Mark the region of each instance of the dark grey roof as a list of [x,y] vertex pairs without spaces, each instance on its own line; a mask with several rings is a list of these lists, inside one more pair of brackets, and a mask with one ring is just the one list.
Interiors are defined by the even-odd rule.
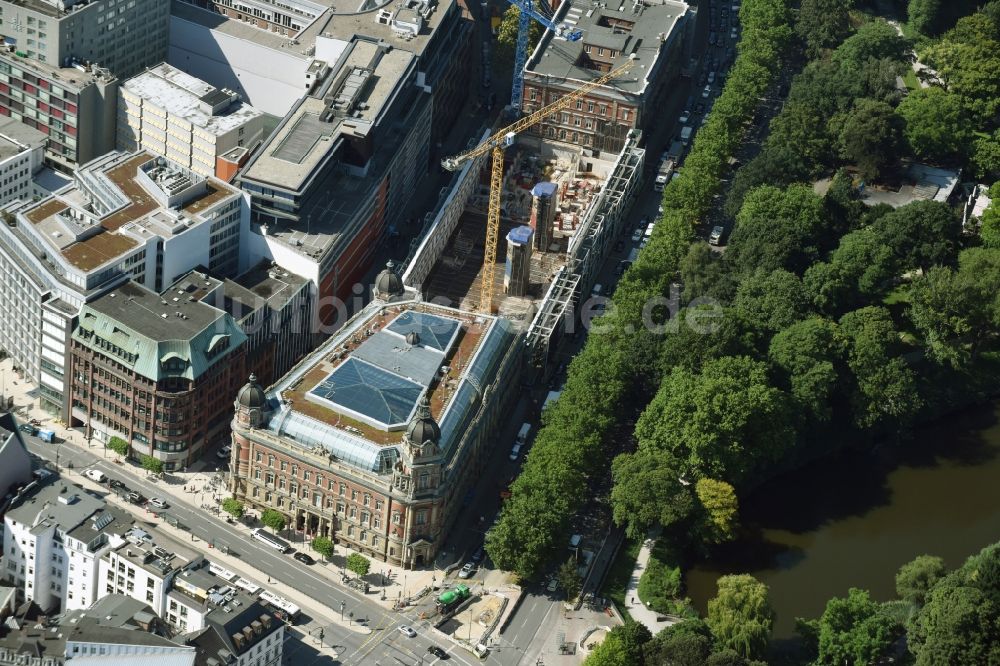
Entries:
[[256,374],[251,374],[247,384],[242,387],[238,393],[237,398],[237,402],[241,407],[250,408],[261,408],[265,406],[267,401],[266,394],[257,381]]

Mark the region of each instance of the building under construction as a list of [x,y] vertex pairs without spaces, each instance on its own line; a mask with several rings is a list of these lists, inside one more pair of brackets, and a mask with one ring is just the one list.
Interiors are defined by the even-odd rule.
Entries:
[[493,305],[500,316],[519,322],[526,338],[529,365],[536,369],[534,376],[545,375],[561,336],[575,321],[574,304],[591,289],[601,265],[625,226],[624,217],[641,176],[645,151],[636,147],[638,135],[632,134],[619,154],[608,159],[592,158],[587,151],[567,151],[533,140],[509,147],[503,180],[500,239],[494,264],[483,267],[489,191],[488,158],[474,160],[457,173],[450,187],[443,190],[437,208],[426,216],[423,233],[415,240],[402,277],[406,285],[418,290],[425,299],[471,311],[477,310],[481,283],[488,269],[497,285]]

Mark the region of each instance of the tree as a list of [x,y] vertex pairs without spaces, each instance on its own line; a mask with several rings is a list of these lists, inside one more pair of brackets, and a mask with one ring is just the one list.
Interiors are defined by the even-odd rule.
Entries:
[[775,614],[770,606],[767,586],[748,575],[729,575],[718,578],[718,595],[708,602],[707,623],[719,645],[733,650],[743,657],[756,658],[764,656],[769,640]]
[[907,8],[907,26],[913,31],[921,35],[932,36],[939,34],[941,23],[941,0],[909,0]]
[[568,601],[574,600],[579,594],[582,587],[582,582],[578,570],[577,564],[573,558],[571,558],[561,564],[556,574],[558,582],[565,592]]
[[720,543],[733,539],[738,521],[739,504],[735,489],[726,482],[708,478],[700,478],[695,485],[695,493],[706,514],[706,534],[709,542]]
[[636,433],[641,449],[670,454],[679,462],[683,473],[690,472],[694,477],[707,476],[736,483],[744,479],[760,464],[779,459],[792,443],[788,412],[788,395],[771,386],[766,365],[746,357],[724,357],[705,362],[700,375],[677,367],[664,380],[657,394],[637,422]]
[[159,475],[163,473],[163,461],[148,455],[143,455],[141,459],[141,465],[143,469],[152,474]]
[[899,35],[894,26],[883,19],[879,18],[861,25],[854,34],[846,39],[835,51],[835,60],[854,66],[858,66],[871,60],[890,59],[901,63],[908,61],[910,44],[907,39]]
[[879,307],[867,307],[847,313],[840,320],[840,329],[847,341],[848,366],[854,375],[856,384],[852,397],[855,423],[864,428],[869,428],[905,425],[913,419],[921,405],[913,373],[895,353],[899,343],[899,337],[887,309]]
[[756,330],[772,334],[786,328],[809,314],[809,298],[800,278],[793,273],[780,269],[769,272],[758,270],[744,277],[737,290],[733,306],[736,312],[747,325]]
[[332,557],[335,551],[333,541],[329,537],[319,536],[313,539],[311,543],[311,549],[320,554],[324,559],[328,559]]
[[106,445],[108,449],[112,450],[115,453],[123,457],[128,455],[129,447],[128,442],[121,438],[113,435],[108,441]]
[[651,639],[650,632],[645,626],[627,619],[624,625],[616,626],[608,633],[603,642],[594,649],[583,662],[585,666],[643,666],[643,648]]
[[943,558],[927,555],[921,555],[901,567],[895,577],[896,593],[902,599],[918,606],[923,605],[927,594],[937,581],[944,577],[946,572]]
[[997,129],[990,135],[976,137],[973,143],[970,164],[975,173],[981,181],[996,181],[1000,176],[1000,129]]
[[781,268],[799,274],[818,257],[817,242],[826,223],[822,199],[807,185],[793,185],[783,190],[769,186],[763,186],[749,192],[738,215],[725,257],[741,275],[758,269],[768,272]]
[[[511,5],[505,11],[498,30],[496,43],[498,54],[505,58],[513,58],[517,40],[520,18],[520,9],[515,5]],[[530,22],[528,47],[530,53],[537,44],[543,33],[541,25],[533,19]]]
[[795,30],[799,37],[806,43],[808,56],[815,58],[825,49],[833,47],[840,43],[849,33],[849,17],[848,13],[851,3],[846,0],[803,0],[800,8],[795,26]]
[[845,342],[836,324],[825,319],[814,317],[798,322],[776,334],[771,341],[768,353],[771,364],[776,369],[783,386],[790,392],[801,413],[821,422],[827,422],[832,419],[834,401],[843,378],[843,368],[845,352]]
[[923,200],[910,203],[882,216],[872,224],[872,229],[886,245],[892,249],[903,269],[920,268],[926,270],[935,265],[954,265],[958,252],[961,226],[957,218],[948,205],[942,202]]
[[851,587],[846,598],[834,598],[829,601],[819,622],[819,655],[816,663],[820,665],[839,666],[846,664],[870,664],[879,662],[899,633],[892,620],[882,612],[878,603],[870,599],[868,592]]
[[241,519],[245,512],[245,505],[235,497],[230,497],[223,500],[221,506],[223,510],[237,519]]
[[901,135],[901,124],[899,118],[889,104],[877,100],[859,99],[844,121],[839,136],[840,155],[856,164],[862,176],[868,179],[876,179],[885,168],[896,162]]
[[645,654],[645,664],[652,666],[660,664],[674,666],[704,666],[711,653],[711,642],[709,637],[691,633],[673,634],[662,638],[658,635],[646,645]]
[[286,517],[279,511],[272,509],[266,509],[261,516],[261,520],[265,526],[271,528],[272,532],[278,532],[283,530],[286,525]]
[[940,664],[1000,664],[1000,617],[995,606],[979,589],[963,584],[959,578],[949,580],[948,576],[932,588],[926,598],[926,602],[908,628],[908,646],[915,655],[917,666],[936,666]]
[[680,464],[669,456],[655,451],[641,450],[617,456],[612,463],[612,473],[613,485],[611,493],[612,512],[616,524],[624,525],[629,538],[639,538],[655,525],[669,526],[684,522],[691,516],[694,506],[694,501],[690,490],[682,480],[683,473]]
[[371,565],[371,561],[367,558],[359,553],[351,553],[346,559],[346,568],[360,578],[365,576],[369,573]]
[[913,90],[901,101],[895,112],[904,120],[903,135],[911,150],[918,158],[940,161],[964,155],[969,149],[973,138],[972,125],[962,100],[956,95],[936,86]]

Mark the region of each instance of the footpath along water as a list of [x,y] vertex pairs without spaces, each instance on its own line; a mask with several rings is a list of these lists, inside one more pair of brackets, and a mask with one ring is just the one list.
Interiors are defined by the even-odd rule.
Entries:
[[750,573],[768,585],[777,615],[774,636],[779,639],[793,636],[795,617],[818,618],[830,597],[845,596],[849,587],[868,589],[878,601],[894,598],[894,576],[899,567],[922,553],[942,556],[950,568],[960,565],[964,559],[1000,537],[1000,401],[960,413],[919,429],[899,449],[880,455],[845,453],[774,480],[746,500],[740,514],[749,534],[739,541],[716,550],[708,560],[692,568],[687,575],[688,594],[702,614],[716,590],[718,576],[729,573]]

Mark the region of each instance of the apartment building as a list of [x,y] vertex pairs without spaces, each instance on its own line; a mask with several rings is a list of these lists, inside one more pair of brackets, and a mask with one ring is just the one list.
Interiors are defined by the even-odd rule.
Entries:
[[131,666],[149,660],[160,666],[194,666],[197,652],[194,647],[180,645],[167,637],[167,629],[149,606],[122,595],[109,595],[101,599],[88,609],[74,610],[55,617],[45,617],[25,622],[18,622],[0,627],[0,664],[15,666],[62,666],[67,663],[99,663],[103,666]]
[[106,443],[113,436],[129,443],[128,457],[140,461],[146,454],[162,461],[165,471],[179,470],[196,461],[207,448],[226,441],[232,412],[231,400],[246,378],[246,337],[229,314],[200,300],[214,283],[187,276],[160,294],[129,281],[83,306],[71,336],[68,381],[71,416],[85,425],[87,436]]
[[684,40],[691,34],[685,22],[695,19],[687,4],[680,0],[637,0],[614,7],[575,0],[568,0],[559,5],[558,22],[565,23],[582,32],[582,39],[570,42],[547,31],[525,67],[522,112],[528,114],[555,101],[634,56],[635,62],[631,70],[617,79],[595,89],[566,109],[528,130],[547,139],[598,153],[618,154],[625,145],[628,132],[634,128],[644,129],[661,119],[658,114],[672,88],[669,84],[679,76],[684,57]]
[[419,84],[414,55],[382,44],[358,40],[344,53],[342,66],[312,94],[302,99],[284,119],[238,177],[239,186],[251,195],[252,260],[270,260],[313,283],[318,305],[313,311],[320,325],[332,327],[343,322],[341,304],[350,303],[388,229],[399,222],[428,160],[431,110],[430,98]]
[[289,524],[309,537],[326,536],[355,551],[402,566],[413,567],[431,563],[446,539],[466,493],[473,487],[487,460],[520,374],[518,337],[509,321],[409,300],[396,276],[379,277],[377,299],[266,392],[253,378],[237,395],[233,432],[231,491],[253,511],[273,509],[285,514]]
[[166,59],[169,21],[169,3],[159,0],[0,0],[0,34],[6,44],[25,57],[57,67],[69,67],[75,63],[98,64],[118,77],[127,77]]
[[73,183],[41,201],[24,204],[14,210],[14,224],[0,225],[0,271],[9,278],[0,283],[0,308],[17,315],[0,319],[0,345],[14,358],[23,378],[39,386],[41,406],[69,421],[69,402],[65,386],[67,345],[80,307],[128,280],[158,293],[196,265],[204,266],[215,274],[235,276],[247,267],[244,251],[249,230],[247,202],[241,193],[218,179],[206,178],[145,152],[130,154],[112,153],[89,163],[75,173]]
[[203,176],[214,176],[227,181],[235,175],[234,162],[223,157],[235,148],[253,149],[263,138],[264,114],[243,101],[238,93],[225,89],[218,89],[165,63],[161,63],[122,83],[119,93],[117,148],[129,152],[141,149],[162,156]]
[[15,120],[7,118],[0,120],[0,206],[18,199],[30,200],[34,193],[33,176],[42,168],[43,158],[43,151],[47,138],[45,133],[27,126]]
[[66,171],[100,156],[113,149],[115,137],[115,119],[118,79],[106,69],[81,65],[66,67],[22,57],[7,50],[0,50],[0,115],[12,118],[47,135],[46,156]]
[[5,411],[0,411],[0,497],[2,501],[0,505],[0,515],[12,500],[17,490],[31,482],[32,478],[32,461],[19,432],[17,423],[13,415]]
[[87,608],[104,594],[98,575],[100,558],[121,542],[121,534],[131,527],[133,520],[128,514],[107,506],[104,501],[80,487],[62,480],[50,478],[40,482],[40,487],[17,500],[4,517],[4,541],[3,578],[16,588],[19,600],[32,600],[44,611]]

